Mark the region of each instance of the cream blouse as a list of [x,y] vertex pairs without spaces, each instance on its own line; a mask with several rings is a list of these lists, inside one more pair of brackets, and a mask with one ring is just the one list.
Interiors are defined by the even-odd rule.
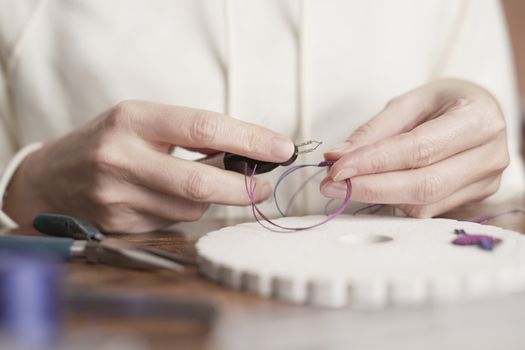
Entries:
[[[507,119],[511,164],[505,172],[500,190],[493,199],[502,199],[523,192],[525,178],[519,152],[519,107],[511,52],[502,10],[497,0],[377,0],[369,1],[347,0],[70,0],[0,0],[0,199],[8,185],[10,177],[26,154],[39,147],[40,143],[67,133],[123,99],[140,99],[225,112],[237,118],[260,124],[291,136],[297,141],[313,138],[324,141],[323,149],[301,161],[320,159],[323,151],[341,142],[357,127],[378,112],[389,99],[438,77],[456,77],[476,82],[491,91],[500,103]],[[304,212],[321,212],[326,201],[321,198],[317,184],[308,186]],[[214,207],[208,215],[249,216],[245,209]],[[16,225],[6,215],[0,212],[1,226]],[[196,156],[179,149],[177,156],[192,157]]]

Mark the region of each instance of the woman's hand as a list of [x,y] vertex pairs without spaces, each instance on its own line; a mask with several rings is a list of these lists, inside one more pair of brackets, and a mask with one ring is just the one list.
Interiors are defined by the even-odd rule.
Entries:
[[[210,203],[233,205],[246,205],[250,203],[245,190],[243,175],[194,161],[183,160],[169,155],[174,146],[202,150],[226,151],[261,160],[280,162],[285,161],[292,156],[294,149],[293,143],[286,137],[261,127],[208,111],[136,101],[130,101],[121,103],[81,128],[57,140],[48,143],[41,149],[28,156],[17,171],[9,186],[4,208],[7,214],[21,225],[28,225],[38,212],[55,212],[73,215],[89,220],[106,232],[143,232],[161,228],[178,221],[187,221],[200,219]],[[271,192],[271,185],[259,179],[255,198],[260,201],[268,197]]]
[[344,196],[347,187],[340,181],[352,177],[353,190],[352,199],[359,202],[391,204],[401,209],[408,215],[416,217],[433,217],[463,204],[481,200],[494,193],[499,187],[502,172],[509,163],[504,116],[493,96],[480,86],[461,80],[439,80],[409,92],[390,101],[381,112],[354,132],[343,145],[325,154],[326,159],[338,160],[330,169],[329,175],[321,184],[321,192],[327,197],[340,198]]

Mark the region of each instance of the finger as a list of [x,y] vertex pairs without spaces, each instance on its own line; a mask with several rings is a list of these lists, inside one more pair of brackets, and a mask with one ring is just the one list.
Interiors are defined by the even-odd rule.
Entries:
[[125,231],[121,231],[119,232],[132,233],[140,233],[156,231],[167,227],[173,225],[172,221],[158,216],[153,214],[143,213],[139,213],[131,220],[127,220],[127,224],[129,228]]
[[120,178],[108,177],[98,181],[98,188],[93,189],[84,204],[88,204],[88,209],[84,208],[85,213],[92,212],[97,221],[101,223],[107,231],[116,232],[126,232],[130,230],[137,232],[146,231],[143,225],[150,225],[152,229],[163,227],[178,221],[194,221],[199,219],[208,207],[208,203],[199,203],[171,196],[125,181]]
[[104,208],[100,207],[95,210],[96,215],[89,221],[93,222],[103,233],[140,233],[147,232],[166,227],[172,224],[171,221],[152,214],[142,213],[131,208],[124,206],[115,205],[109,208]]
[[[466,186],[489,176],[501,173],[508,163],[508,155],[500,153],[502,148],[496,141],[466,151],[424,168],[412,170],[406,170],[352,177],[353,190],[352,200],[369,203],[400,204],[417,204],[421,205],[437,202]],[[326,197],[343,198],[342,182],[333,182],[330,178],[326,178],[321,184],[321,191]]]
[[[448,110],[462,106],[470,100],[476,100],[480,92],[479,86],[452,79],[445,79],[435,81],[424,86],[417,88],[389,101],[383,110],[374,117],[353,132],[346,142],[325,154],[326,159],[335,160],[339,158],[345,153],[358,148],[378,141],[391,136],[410,131],[418,125],[441,115]],[[480,104],[487,106],[491,110],[500,108],[489,99],[488,101],[479,100]]]
[[199,220],[206,211],[209,205],[208,203],[191,201],[183,198],[170,196],[160,192],[154,191],[145,187],[136,185],[130,185],[127,190],[125,202],[131,207],[138,211],[149,215],[153,215],[173,223],[181,221],[194,221]]
[[412,205],[406,204],[396,205],[396,207],[403,210],[408,216],[420,218],[430,218],[450,211],[462,205],[478,202],[483,200],[496,192],[500,185],[501,180],[501,176],[493,176],[477,182],[466,187],[438,202],[427,205]]
[[117,120],[122,119],[125,124],[131,127],[133,131],[152,143],[161,142],[173,144],[187,148],[205,148],[230,152],[261,160],[280,162],[288,160],[294,153],[294,145],[290,139],[283,135],[253,124],[241,121],[219,113],[191,108],[166,105],[137,101],[122,102],[113,114]]
[[462,108],[455,108],[446,114],[422,124],[409,132],[393,136],[381,141],[362,147],[344,155],[331,167],[330,174],[335,181],[341,181],[347,178],[360,175],[386,172],[396,170],[419,168],[427,166],[447,158],[453,155],[482,144],[488,141],[498,134],[500,139],[505,139],[505,121],[501,118],[493,118],[489,116],[483,118],[475,111],[471,110],[465,114]]
[[408,92],[388,102],[382,111],[381,111],[367,122],[356,129],[344,143],[325,153],[325,158],[334,160],[339,158],[342,154],[358,148],[378,141],[394,135],[409,131],[422,122],[434,115],[440,112],[443,108],[444,102],[433,93],[426,86]]
[[[251,203],[246,192],[245,181],[245,176],[240,174],[220,169],[197,162],[178,159],[162,153],[154,152],[146,152],[147,156],[140,157],[145,160],[127,174],[133,182],[162,193],[172,196],[185,198],[191,201],[231,205],[247,205]],[[272,191],[272,187],[267,181],[255,178],[256,188],[254,196],[257,203],[269,197]]]

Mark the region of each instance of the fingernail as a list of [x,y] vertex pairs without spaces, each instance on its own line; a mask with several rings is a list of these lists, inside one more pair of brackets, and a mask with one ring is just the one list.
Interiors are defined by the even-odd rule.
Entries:
[[281,137],[274,137],[272,140],[271,150],[271,154],[280,160],[285,161],[291,158],[293,154],[295,147],[293,143],[289,140],[285,138]]
[[322,194],[330,198],[342,198],[346,195],[347,189],[347,185],[343,183],[339,182],[332,182],[324,186],[321,190]]
[[336,173],[336,174],[333,178],[334,181],[341,181],[350,178],[354,176],[358,173],[357,169],[349,167],[350,168],[345,168]]

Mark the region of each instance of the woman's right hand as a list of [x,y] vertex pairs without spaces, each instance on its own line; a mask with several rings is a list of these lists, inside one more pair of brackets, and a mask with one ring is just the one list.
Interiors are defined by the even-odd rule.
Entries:
[[[286,137],[262,127],[240,121],[218,113],[184,107],[172,106],[139,101],[126,101],[120,103],[84,126],[59,139],[49,142],[25,159],[11,180],[4,203],[4,211],[20,225],[30,225],[33,217],[40,212],[54,212],[76,216],[89,220],[105,232],[148,232],[179,221],[190,221],[199,219],[211,203],[242,206],[250,203],[246,193],[243,175],[198,162],[180,159],[170,155],[174,147],[215,152],[226,151],[265,161],[282,162],[290,158],[295,150],[292,141]],[[259,179],[255,199],[261,201],[271,194],[271,185]]]

